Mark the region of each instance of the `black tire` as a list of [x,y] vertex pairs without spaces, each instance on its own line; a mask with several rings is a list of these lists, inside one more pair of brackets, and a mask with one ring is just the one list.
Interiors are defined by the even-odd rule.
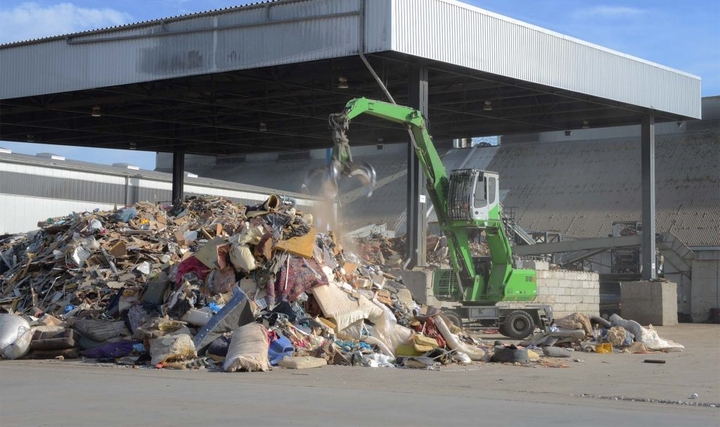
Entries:
[[523,339],[532,333],[535,327],[533,320],[529,313],[521,310],[516,310],[507,315],[503,323],[504,329],[507,333],[505,335],[514,339]]
[[525,348],[505,348],[496,346],[491,357],[491,362],[508,363],[529,363],[529,359],[528,350]]
[[462,328],[462,321],[460,317],[456,312],[452,311],[442,311],[442,315],[448,320],[456,326]]
[[505,336],[509,336],[509,334],[505,325],[505,323],[500,323],[502,324],[499,324],[497,329],[500,334]]

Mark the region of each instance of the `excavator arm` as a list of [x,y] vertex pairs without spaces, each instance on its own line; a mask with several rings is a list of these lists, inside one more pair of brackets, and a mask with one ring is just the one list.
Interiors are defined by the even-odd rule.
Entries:
[[361,115],[365,114],[387,120],[406,126],[410,133],[415,152],[427,179],[426,186],[428,194],[435,208],[441,230],[445,233],[448,239],[449,252],[455,272],[459,274],[460,293],[470,297],[473,293],[477,297],[485,292],[485,282],[475,271],[466,228],[452,226],[448,214],[447,194],[449,185],[448,175],[440,157],[437,152],[427,128],[425,120],[419,111],[412,108],[364,98],[357,98],[348,102],[343,112],[335,115],[335,119],[330,121],[339,124],[339,129],[333,129],[334,134],[339,131],[344,136],[351,120]]
[[[534,299],[537,293],[535,271],[514,269],[511,244],[505,234],[498,201],[493,202],[496,207],[491,209],[487,200],[487,215],[481,218],[470,212],[476,209],[473,190],[484,184],[486,191],[494,188],[496,198],[498,189],[487,182],[496,183],[497,175],[484,174],[476,170],[458,170],[449,176],[436,150],[422,114],[417,109],[364,98],[357,98],[348,102],[341,113],[331,115],[330,122],[333,129],[333,140],[349,148],[346,132],[352,119],[365,114],[403,125],[408,129],[414,149],[427,180],[426,189],[435,209],[440,227],[447,237],[453,270],[458,280],[460,299],[474,304],[491,304],[503,300],[526,301]],[[478,275],[470,247],[467,231],[484,229],[491,255],[491,268]]]

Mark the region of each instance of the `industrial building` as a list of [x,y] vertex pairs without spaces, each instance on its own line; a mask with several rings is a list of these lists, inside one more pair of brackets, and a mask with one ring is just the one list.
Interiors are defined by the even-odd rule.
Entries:
[[[639,146],[640,129],[636,126],[611,128],[574,130],[569,136],[564,131],[501,136],[499,145],[445,149],[443,159],[447,169],[476,168],[499,172],[501,177],[501,201],[514,222],[539,241],[572,240],[605,237],[613,234],[613,222],[641,222]],[[656,124],[657,234],[675,237],[677,247],[669,249],[670,241],[658,242],[664,260],[662,276],[678,284],[678,311],[688,320],[707,321],[711,309],[720,307],[720,97],[703,98],[703,120]],[[345,182],[339,208],[346,230],[353,230],[373,224],[384,225],[391,231],[404,232],[407,167],[404,144],[386,144],[355,150],[356,157],[372,164],[378,172],[378,185],[371,198],[366,198],[358,182]],[[202,176],[227,177],[251,184],[262,183],[288,191],[298,191],[307,168],[325,162],[325,149],[306,152],[302,160],[291,161],[270,153],[235,158],[203,156],[188,156],[187,167]],[[635,280],[640,270],[638,253],[640,249],[637,244],[631,248],[557,253],[552,260],[570,267],[569,257],[575,257],[573,268],[596,271],[607,281]],[[633,254],[635,265],[618,268],[613,260],[623,249]],[[157,170],[170,170],[172,163],[171,155],[157,154]],[[269,169],[281,171],[271,176],[262,173]],[[431,228],[434,217],[431,211],[427,218]]]
[[[585,229],[581,218],[593,208],[609,207],[599,201],[593,206],[584,195],[612,176],[634,169],[633,184],[623,188],[633,194],[628,203],[639,202],[629,219],[643,222],[641,266],[643,279],[655,279],[656,205],[665,196],[656,192],[656,129],[664,124],[688,123],[701,118],[700,79],[695,76],[509,18],[453,0],[280,0],[0,46],[4,77],[0,82],[0,140],[166,152],[157,167],[172,172],[170,200],[175,201],[191,188],[184,172],[224,179],[237,176],[239,181],[298,192],[300,180],[294,178],[290,187],[273,183],[325,160],[330,141],[326,118],[355,96],[381,99],[418,109],[427,119],[436,144],[451,149],[453,141],[488,135],[503,135],[501,146],[447,153],[447,164],[495,168],[508,189],[504,203],[519,208],[514,219],[539,231],[599,235],[613,226],[597,224]],[[339,206],[355,216],[352,221],[365,222],[392,217],[394,229],[405,223],[409,266],[423,264],[427,207],[423,200],[422,174],[415,151],[408,149],[406,129],[370,118],[356,121],[351,136],[358,156],[364,154],[379,171],[380,187],[370,203],[349,186]],[[596,155],[590,159],[596,166],[572,168],[572,158],[582,159],[589,144],[575,139],[584,133],[631,125],[638,136],[625,140],[623,155]],[[529,196],[544,195],[556,215],[543,224],[543,212],[521,211]],[[577,181],[588,170],[604,171],[590,186],[572,190],[554,185]],[[539,134],[574,137],[560,142],[541,143]],[[584,205],[562,207],[576,195]],[[400,199],[406,202],[404,218],[396,207]],[[559,229],[574,224],[568,218],[577,218],[578,229]],[[522,161],[528,167],[519,172],[513,168]],[[397,191],[404,184],[404,196]]]

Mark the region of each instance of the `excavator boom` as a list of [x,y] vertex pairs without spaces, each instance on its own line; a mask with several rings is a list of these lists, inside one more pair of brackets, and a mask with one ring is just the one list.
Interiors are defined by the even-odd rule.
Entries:
[[[343,112],[331,116],[334,138],[348,143],[347,132],[351,120],[365,114],[400,124],[408,129],[417,156],[425,174],[427,192],[435,209],[440,227],[447,237],[453,269],[458,278],[460,299],[471,303],[490,304],[503,300],[525,301],[534,299],[536,295],[535,271],[513,269],[511,245],[504,233],[499,207],[497,174],[476,170],[456,170],[449,176],[436,150],[422,114],[417,109],[364,98],[356,98],[347,103]],[[491,268],[484,274],[478,274],[470,248],[468,231],[484,230],[491,253]]]

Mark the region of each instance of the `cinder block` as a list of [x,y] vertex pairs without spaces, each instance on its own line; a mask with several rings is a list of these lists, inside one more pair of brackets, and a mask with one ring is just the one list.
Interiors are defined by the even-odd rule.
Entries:
[[536,271],[538,282],[543,279],[547,279],[549,277],[550,273],[550,271],[548,270],[538,270]]
[[544,288],[556,288],[558,285],[558,280],[555,278],[546,278],[542,280],[538,279],[538,287],[542,286]]
[[557,298],[558,301],[567,304],[574,304],[576,299],[575,298],[574,296],[566,295],[559,295]]
[[592,290],[591,289],[583,288],[576,288],[575,290],[577,295],[584,297],[593,295],[592,294]]

